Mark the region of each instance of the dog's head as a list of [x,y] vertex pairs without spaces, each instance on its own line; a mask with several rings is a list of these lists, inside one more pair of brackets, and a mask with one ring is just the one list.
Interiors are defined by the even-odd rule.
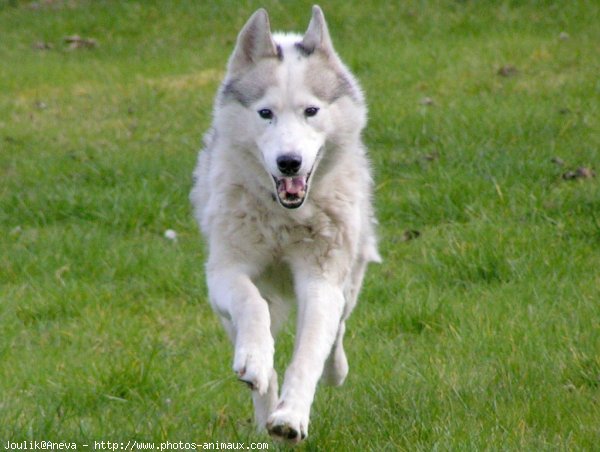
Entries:
[[[219,105],[231,108],[227,123],[236,125],[237,130],[230,130],[244,147],[254,153],[266,171],[278,200],[283,207],[291,209],[300,207],[308,197],[311,179],[326,149],[344,140],[343,136],[358,134],[364,126],[366,114],[360,89],[352,76],[342,63],[333,48],[323,13],[319,6],[314,6],[310,23],[305,35],[271,33],[267,12],[263,8],[253,14],[240,32],[235,49],[229,61],[228,72],[219,95]],[[352,114],[341,114],[342,104],[349,103]]]

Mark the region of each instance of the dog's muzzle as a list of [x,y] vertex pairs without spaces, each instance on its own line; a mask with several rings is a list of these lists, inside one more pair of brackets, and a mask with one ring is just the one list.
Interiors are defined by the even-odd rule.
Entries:
[[321,159],[324,147],[322,146],[318,151],[314,162],[309,172],[303,175],[298,175],[302,162],[301,157],[295,154],[284,155],[277,159],[278,168],[282,176],[272,176],[275,184],[275,189],[278,201],[284,207],[288,209],[295,209],[300,207],[306,199],[309,189],[309,184],[311,176]]
[[293,176],[295,177],[287,176],[279,177],[273,176],[278,200],[281,205],[286,208],[291,209],[297,208],[301,206],[305,200],[308,189],[308,183],[310,176],[310,174],[303,176]]

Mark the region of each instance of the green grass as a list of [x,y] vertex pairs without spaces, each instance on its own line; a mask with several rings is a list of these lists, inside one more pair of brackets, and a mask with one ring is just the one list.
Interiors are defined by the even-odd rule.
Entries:
[[[594,450],[600,439],[600,177],[567,181],[560,175],[581,166],[600,172],[600,4],[592,1],[453,1],[351,2],[331,0],[323,4],[338,51],[363,83],[370,105],[370,124],[365,136],[376,171],[376,197],[384,265],[371,267],[346,340],[352,373],[343,389],[320,388],[315,401],[309,439],[302,450]],[[203,271],[203,247],[187,201],[197,151],[210,119],[213,97],[238,30],[259,2],[0,1],[0,440],[101,441],[269,441],[253,432],[249,394],[233,377],[229,344],[206,300]],[[275,28],[305,30],[310,12],[310,2],[265,2]],[[98,39],[98,48],[68,51],[61,39],[72,34]],[[283,332],[277,362],[280,371],[289,358],[293,331]],[[179,232],[177,244],[162,238],[168,227]],[[497,70],[510,64],[517,73],[505,78]],[[419,238],[404,241],[404,230],[419,230]],[[51,43],[50,51],[31,48],[36,41]]]

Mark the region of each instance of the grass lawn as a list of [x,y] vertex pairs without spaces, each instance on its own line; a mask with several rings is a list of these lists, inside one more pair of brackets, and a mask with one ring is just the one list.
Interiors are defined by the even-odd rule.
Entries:
[[[362,82],[370,105],[370,122],[365,137],[374,163],[383,266],[371,266],[360,302],[349,323],[346,345],[351,371],[343,389],[319,388],[305,450],[598,450],[600,442],[600,173],[600,144],[600,3],[593,1],[330,1],[322,3],[337,50]],[[203,133],[209,125],[213,99],[239,28],[259,5],[268,8],[274,29],[303,31],[309,22],[311,2],[105,1],[0,1],[0,444],[26,440],[107,441],[268,442],[269,438],[254,433],[250,396],[231,371],[232,348],[206,300],[203,270],[203,246],[187,200],[193,168]],[[289,360],[293,335],[291,326],[281,334],[276,365],[280,371]],[[65,36],[96,40],[88,45],[64,43]],[[176,243],[163,237],[166,229],[178,231]]]

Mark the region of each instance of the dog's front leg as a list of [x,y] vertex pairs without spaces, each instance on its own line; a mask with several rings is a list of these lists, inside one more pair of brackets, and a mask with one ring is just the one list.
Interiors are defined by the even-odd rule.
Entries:
[[298,301],[298,317],[295,347],[292,361],[285,374],[281,395],[275,411],[271,415],[267,423],[267,427],[271,435],[294,442],[298,442],[307,436],[310,411],[317,384],[323,372],[325,362],[329,355],[335,340],[344,306],[344,299],[342,289],[320,277],[300,277],[296,282]]
[[[277,382],[273,367],[274,342],[270,329],[270,316],[267,302],[263,299],[257,288],[246,273],[235,268],[216,268],[214,266],[207,271],[207,279],[211,303],[213,307],[221,316],[234,344],[234,352],[233,369],[237,374],[239,379],[247,383],[258,395],[253,398],[260,404],[275,397]],[[264,425],[267,406],[262,409],[257,408],[257,416],[264,418],[256,420]]]

